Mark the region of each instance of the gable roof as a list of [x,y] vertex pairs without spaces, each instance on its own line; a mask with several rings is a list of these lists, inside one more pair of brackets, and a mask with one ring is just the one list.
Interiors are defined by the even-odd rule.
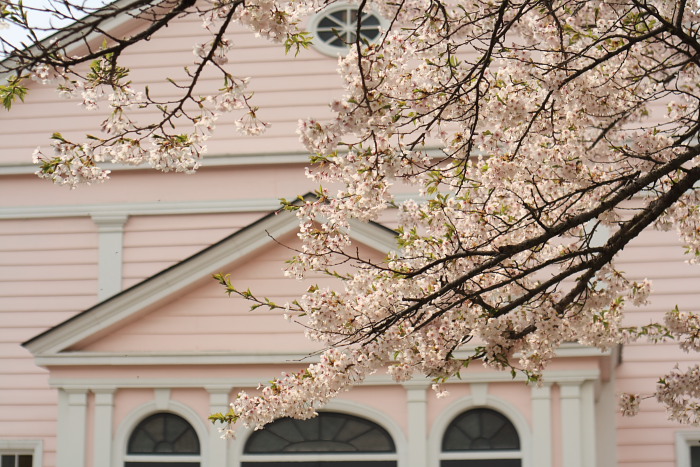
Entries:
[[[122,323],[126,323],[171,300],[173,296],[191,288],[201,281],[211,277],[212,271],[222,270],[226,266],[243,258],[274,242],[276,238],[295,231],[299,225],[295,213],[280,210],[271,213],[216,243],[178,263],[107,299],[21,344],[36,357],[39,364],[46,364],[58,357],[72,353],[66,351],[76,344],[104,332]],[[378,251],[387,252],[396,247],[396,235],[394,231],[374,222],[367,223],[353,222],[349,232],[351,238]],[[315,198],[309,194],[302,199],[307,200]]]

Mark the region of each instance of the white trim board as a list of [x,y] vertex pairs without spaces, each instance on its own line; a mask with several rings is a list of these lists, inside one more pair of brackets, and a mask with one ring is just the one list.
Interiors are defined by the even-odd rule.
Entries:
[[[124,203],[116,203],[69,205],[22,206],[0,207],[0,220],[11,219],[29,219],[100,216],[169,215],[204,214],[234,213],[241,212],[267,212],[281,208],[281,204],[279,198],[251,198],[249,199],[238,199],[195,201],[154,202]],[[416,193],[400,193],[393,197],[398,202],[402,202],[412,199],[418,200],[423,199]]]
[[[184,378],[180,377],[158,378],[141,377],[137,378],[130,377],[116,378],[76,378],[63,377],[49,379],[50,386],[70,390],[107,390],[121,388],[212,388],[256,388],[260,383],[262,378],[236,378],[232,377],[212,378]],[[512,378],[508,371],[484,371],[465,374],[462,380],[454,378],[444,382],[448,385],[457,384],[493,383],[516,382],[521,383],[526,381],[525,377]],[[601,373],[593,368],[588,370],[567,370],[545,371],[544,378],[547,383],[568,383],[579,384],[585,381],[596,381]],[[429,383],[429,379],[417,376],[414,380],[403,383],[396,383],[391,376],[384,374],[376,374],[367,377],[361,386],[376,386],[399,385],[407,387]]]

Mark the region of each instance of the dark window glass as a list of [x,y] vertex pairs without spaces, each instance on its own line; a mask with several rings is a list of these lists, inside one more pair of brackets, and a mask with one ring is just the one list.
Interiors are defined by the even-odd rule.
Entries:
[[240,467],[396,467],[396,461],[306,461],[301,463],[293,462],[243,462]]
[[440,466],[443,467],[521,467],[521,459],[489,459],[487,460],[442,460]]
[[[355,33],[358,20],[358,8],[350,7],[331,12],[320,20],[316,28],[316,34],[321,42],[339,49],[345,49],[350,44],[354,43],[357,37]],[[365,12],[362,17],[361,23],[361,36],[368,41],[373,41],[379,38],[380,29],[379,28],[381,22],[379,17],[373,13],[369,13]]]
[[[252,434],[245,445],[244,452],[248,454],[299,453],[392,453],[396,452],[394,443],[387,431],[373,422],[354,416],[340,413],[322,412],[317,417],[307,420],[297,420],[289,418],[280,419],[268,425],[263,429]],[[255,463],[257,467],[279,465],[274,463]],[[376,463],[369,463],[364,465],[381,467],[386,464]],[[333,462],[333,467],[341,467],[346,464]],[[326,464],[304,463],[313,466]],[[394,461],[385,465],[395,465]],[[348,467],[356,464],[348,463]]]
[[[129,439],[127,453],[132,454],[196,455],[200,453],[200,447],[198,438],[192,426],[180,416],[169,413],[158,413],[148,417],[139,423],[132,433]],[[188,465],[180,463],[179,466]]]
[[693,446],[690,448],[691,466],[692,467],[700,467],[700,446]]
[[[498,450],[519,450],[520,446],[518,434],[511,422],[504,416],[494,410],[482,408],[468,411],[455,418],[448,427],[444,436],[442,446],[442,451],[475,451]],[[512,464],[504,464],[504,466],[508,467]],[[456,466],[462,464],[449,464]],[[495,466],[499,464],[487,464]],[[442,464],[447,467],[448,464]]]
[[200,467],[200,463],[196,462],[167,462],[149,461],[147,462],[126,462],[124,467]]
[[0,467],[32,467],[33,459],[32,455],[4,454],[0,456]]

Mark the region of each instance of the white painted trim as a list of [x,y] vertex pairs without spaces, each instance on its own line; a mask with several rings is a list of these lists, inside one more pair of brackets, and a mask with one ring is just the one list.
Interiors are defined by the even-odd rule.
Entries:
[[[49,378],[49,386],[70,389],[131,388],[192,388],[227,387],[246,388],[257,387],[261,381],[257,378],[159,378],[133,378],[129,377],[117,378],[67,378]],[[544,371],[545,380],[550,383],[561,382],[573,382],[577,384],[587,380],[594,380],[598,378],[599,372],[595,370],[560,370],[562,371]],[[487,372],[470,374],[462,377],[470,382],[511,382],[524,383],[526,379],[513,379],[509,373],[504,371],[491,371]],[[396,385],[397,383],[388,374],[374,374],[364,380],[363,386],[377,386]],[[443,384],[465,384],[464,380],[452,379]],[[417,376],[415,381],[421,381]]]
[[87,217],[95,213],[103,215],[173,215],[196,214],[210,214],[240,212],[268,212],[280,208],[280,200],[273,198],[265,199],[248,199],[226,200],[165,202],[83,204],[77,205],[0,207],[0,219],[58,218],[67,217]]
[[513,456],[522,458],[522,467],[534,467],[532,460],[532,432],[528,422],[519,410],[508,402],[494,395],[487,394],[485,404],[477,404],[472,396],[467,396],[457,400],[440,413],[433,423],[428,443],[428,450],[430,462],[429,467],[439,467],[439,459],[447,459],[451,457],[470,458],[490,458],[490,453],[473,453],[473,455],[463,453],[453,456],[449,453],[442,453],[441,448],[443,435],[450,423],[458,416],[468,410],[481,407],[494,409],[502,414],[512,422],[519,436],[521,448],[518,453],[499,453],[494,456],[502,458]]
[[93,390],[94,396],[93,433],[93,466],[109,466],[111,457],[112,437],[114,402],[114,389],[97,389]]
[[43,441],[38,439],[0,439],[0,454],[12,454],[21,455],[28,454],[32,455],[32,467],[43,467]]
[[[252,198],[250,199],[236,199],[197,201],[170,201],[154,202],[57,205],[0,207],[0,220],[9,219],[30,219],[76,217],[88,217],[98,213],[105,216],[114,215],[143,216],[229,213],[244,212],[261,212],[265,213],[279,209],[281,206],[279,198]],[[420,199],[419,194],[409,193],[403,193],[394,195],[395,201],[399,203],[411,199]]]
[[[210,461],[208,467],[227,467],[228,449],[229,443],[221,439],[220,434],[218,430],[219,426],[211,424],[209,426],[209,457]],[[209,411],[211,414],[216,413],[226,413],[229,409],[231,386],[224,387],[206,387],[210,397],[209,406]]]
[[[158,408],[158,403],[155,399],[138,407],[125,416],[116,431],[113,442],[112,467],[123,467],[126,457],[127,446],[129,438],[132,432],[141,421],[152,414],[164,412],[169,412],[180,416],[186,420],[194,429],[198,437],[200,445],[200,456],[192,456],[192,461],[198,461],[203,466],[208,466],[208,428],[205,422],[197,412],[188,406],[178,401],[168,400],[166,406],[162,409]],[[128,456],[134,460],[138,460],[138,456]],[[178,456],[178,460],[185,460],[184,456]],[[163,456],[162,460],[167,460],[167,456]]]
[[700,446],[700,430],[694,430],[692,431],[682,431],[676,432],[675,439],[676,467],[691,467],[690,448],[692,446]]
[[63,406],[59,408],[59,417],[64,417],[64,419],[59,421],[59,426],[63,426],[63,431],[57,432],[57,458],[56,463],[57,467],[85,467],[86,453],[87,397],[87,390],[78,388],[63,388],[64,396],[59,398],[59,403]]
[[124,227],[128,219],[128,215],[120,214],[105,215],[103,214],[93,214],[92,219],[98,228],[98,300],[104,300],[111,296],[116,294],[122,290],[123,268],[123,249]]
[[562,451],[566,457],[567,467],[584,467],[582,456],[583,454],[582,436],[585,430],[582,426],[583,422],[582,415],[582,392],[580,383],[559,383],[560,391],[561,407],[560,414],[561,418],[562,442]]
[[[318,361],[318,356],[301,353],[242,354],[226,352],[181,352],[161,353],[157,352],[120,354],[105,352],[75,351],[67,351],[52,355],[38,355],[35,359],[36,364],[40,366],[73,366],[96,365],[126,365],[130,366],[149,365],[177,365],[196,364],[223,365],[264,364],[281,364],[312,363]],[[598,378],[598,373],[593,374],[589,372],[583,378]],[[587,349],[582,349],[579,357],[589,357]],[[482,377],[475,373],[470,373],[470,378],[474,375],[480,382]],[[569,358],[574,357],[574,351],[570,351]],[[518,381],[525,380],[520,376],[515,376]],[[509,374],[506,379],[512,379]]]
[[429,386],[427,382],[420,385],[414,384],[405,386],[407,394],[408,437],[408,467],[425,467],[428,463],[427,440],[428,412],[427,401],[428,397],[427,390]]
[[[345,456],[333,454],[333,459],[340,460],[376,459],[381,460],[397,460],[398,467],[409,467],[408,456],[409,449],[407,440],[402,429],[388,414],[378,410],[353,401],[341,399],[333,399],[321,411],[345,413],[367,419],[387,430],[396,445],[396,454],[352,454]],[[232,456],[230,465],[235,466],[240,465],[236,462],[243,462],[251,458],[243,453],[247,438],[252,434],[254,430],[240,426],[236,433],[236,442],[232,444]],[[253,459],[260,460],[279,460],[280,456],[257,456]],[[294,459],[300,461],[306,459],[301,455],[295,455]],[[309,459],[318,459],[318,456],[310,456]]]
[[552,413],[551,384],[544,384],[540,386],[533,385],[531,389],[532,411],[533,451],[533,464],[538,467],[552,467]]
[[583,467],[596,467],[596,455],[598,448],[595,429],[596,425],[595,420],[595,399],[594,397],[595,381],[586,381],[581,386],[581,412],[580,416],[581,436],[580,442],[582,447],[581,450],[582,455],[581,459]]

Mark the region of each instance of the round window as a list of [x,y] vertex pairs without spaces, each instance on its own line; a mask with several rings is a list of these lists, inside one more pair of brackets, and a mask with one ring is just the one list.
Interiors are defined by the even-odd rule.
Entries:
[[370,43],[378,41],[381,37],[381,29],[384,24],[383,18],[371,10],[363,12],[361,18],[355,5],[340,3],[323,10],[313,17],[309,25],[309,29],[314,36],[314,47],[323,53],[334,56],[347,53],[351,45],[357,41],[358,19],[359,21],[361,39]]

